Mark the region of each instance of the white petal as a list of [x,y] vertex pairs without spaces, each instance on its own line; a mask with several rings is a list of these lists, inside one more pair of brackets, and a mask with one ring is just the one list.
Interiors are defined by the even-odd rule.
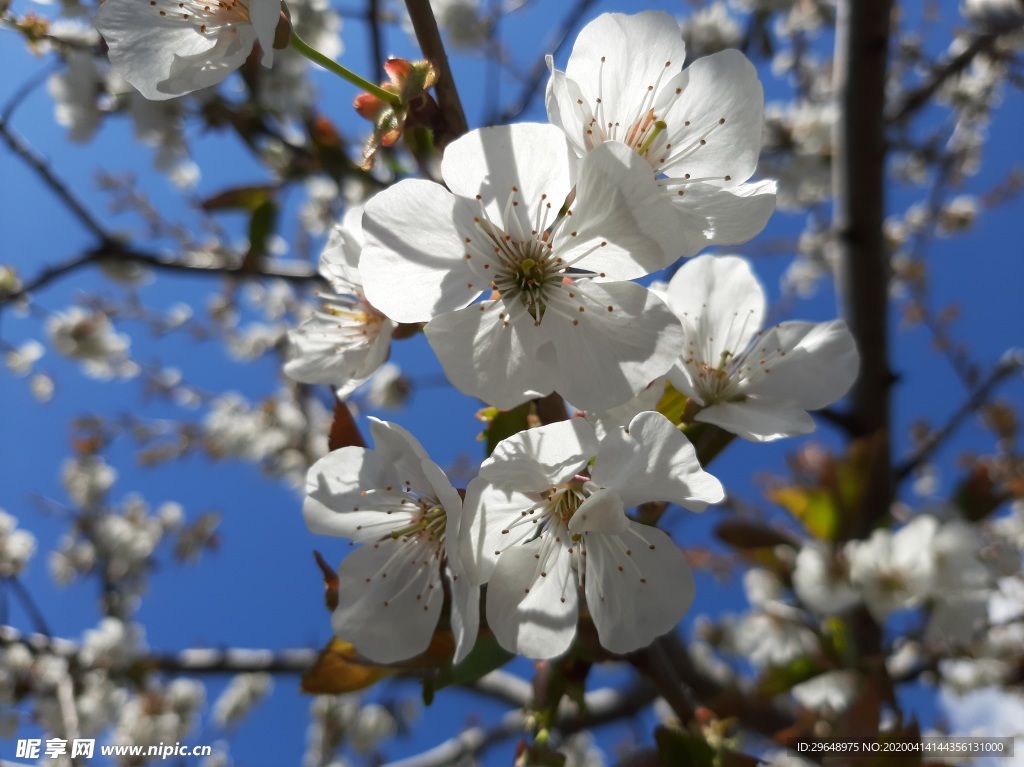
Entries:
[[[538,497],[530,496],[506,486],[494,484],[484,477],[477,477],[470,482],[466,492],[465,509],[459,541],[460,559],[472,582],[481,585],[489,582],[500,553],[534,535],[540,522],[540,515],[536,512],[531,516],[528,511],[538,503]],[[530,520],[524,524],[515,524],[522,521],[525,512]]]
[[589,122],[591,114],[590,109],[585,103],[581,104],[583,97],[578,85],[573,81],[566,77],[565,73],[554,68],[552,57],[547,55],[546,59],[551,75],[546,89],[545,100],[549,122],[563,130],[577,156],[582,157],[589,151],[585,141],[585,126]]
[[599,441],[603,439],[610,431],[614,429],[627,427],[630,421],[640,412],[657,409],[658,404],[665,391],[665,379],[659,378],[636,396],[622,405],[604,411],[590,411],[585,414],[587,422],[591,424]]
[[147,99],[160,100],[171,98],[187,91],[171,92],[160,90],[159,85],[168,78],[176,54],[187,56],[203,55],[213,50],[218,44],[217,38],[204,36],[194,27],[170,16],[159,16],[158,11],[147,3],[130,0],[107,0],[97,9],[95,23],[108,45],[111,62],[120,75],[139,90]]
[[845,395],[855,381],[859,368],[859,355],[853,338],[844,321],[838,319],[824,323],[800,322],[785,322],[771,329],[758,341],[758,347],[768,349],[769,353],[781,351],[786,356],[774,356],[769,365],[770,372],[750,384],[745,391],[760,398],[787,402],[809,410],[825,407]]
[[688,331],[683,357],[693,357],[698,364],[703,363],[716,367],[721,361],[722,352],[729,351],[733,356],[742,353],[760,329],[763,321],[766,303],[763,289],[755,276],[748,262],[735,256],[700,256],[684,263],[670,281],[667,292],[669,306],[676,315],[686,319],[692,327],[693,336]]
[[552,125],[536,123],[522,123],[513,125],[489,127],[471,131],[446,147],[440,170],[447,186],[456,195],[473,201],[479,195],[491,222],[501,222],[514,186],[518,190],[516,198],[526,202],[516,208],[524,231],[530,233],[539,207],[549,205],[552,212],[549,223],[562,205],[573,186],[575,158],[562,131]]
[[[372,540],[409,524],[417,514],[399,509],[407,496],[405,490],[410,489],[421,495],[429,495],[434,488],[421,467],[430,462],[425,451],[416,439],[401,426],[371,418],[370,429],[376,449],[347,447],[334,451],[316,462],[308,471],[303,512],[308,526],[314,533],[336,535],[361,540]],[[409,506],[418,513],[419,508]]]
[[467,288],[468,284],[477,282],[475,275],[465,262],[464,242],[457,229],[455,219],[456,198],[437,183],[408,178],[373,197],[366,205],[363,218],[365,242],[359,264],[367,300],[394,321],[410,323],[427,321],[440,314],[466,306],[480,294],[480,288]]
[[502,553],[488,587],[487,600],[487,615],[488,623],[502,647],[512,652],[536,659],[554,658],[568,650],[576,633],[577,613],[576,581],[570,565],[570,556],[562,544],[554,545],[543,536],[526,544],[511,548]]
[[578,84],[587,105],[595,110],[596,99],[601,96],[603,110],[596,113],[605,122],[620,122],[623,132],[644,115],[654,101],[650,96],[652,89],[656,92],[682,67],[685,57],[685,48],[678,23],[667,12],[647,11],[632,15],[614,13],[604,14],[585,26],[577,38],[566,67],[566,75]]
[[[712,183],[731,186],[747,180],[755,170],[760,153],[763,116],[763,90],[754,67],[740,51],[730,49],[697,59],[662,92],[672,100],[660,117],[668,124],[667,133],[673,144],[665,174],[679,178],[687,174],[692,178],[715,178]],[[673,163],[673,156],[688,155],[677,163]],[[677,97],[673,93],[679,88],[683,90]]]
[[263,54],[261,62],[264,67],[269,67],[273,64],[274,45],[276,30],[280,20],[282,11],[279,0],[249,0],[249,15]]
[[510,324],[505,319],[505,307],[502,301],[484,301],[437,317],[427,324],[424,331],[450,382],[460,391],[502,409],[510,409],[534,397],[550,393],[555,388],[555,379],[548,367],[537,362],[535,350],[540,331],[532,326],[532,321]]
[[378,543],[363,546],[350,553],[342,562],[339,572],[339,603],[333,615],[332,626],[339,637],[354,644],[359,653],[376,662],[389,663],[412,657],[427,650],[444,601],[440,573],[440,555],[412,540],[386,538]]
[[605,283],[583,280],[574,284],[574,309],[561,308],[559,317],[549,310],[540,326],[551,340],[550,346],[541,348],[538,353],[540,360],[551,367],[556,390],[577,407],[587,410],[605,410],[627,402],[673,365],[683,345],[682,330],[678,321],[661,300],[642,286],[627,282]]
[[659,636],[673,629],[692,603],[695,593],[695,585],[684,555],[663,531],[629,521],[629,532],[619,536],[606,536],[599,533],[586,533],[587,568],[585,584],[587,603],[603,646],[614,653],[628,653],[646,646]]
[[[388,486],[397,487],[399,481],[391,457],[360,447],[345,447],[333,452],[317,461],[310,469],[307,478],[303,515],[310,530],[317,534],[334,535],[361,540],[372,540],[411,523],[416,515],[411,512],[398,511],[388,514],[379,508],[400,504],[402,496],[399,492],[390,493],[382,492]],[[369,496],[365,491],[372,489],[378,491]]]
[[749,399],[742,402],[724,402],[715,404],[700,411],[695,417],[696,421],[713,424],[742,438],[759,442],[771,441],[780,438],[810,433],[815,429],[815,422],[802,408],[790,406],[777,402]]
[[449,571],[449,584],[451,596],[450,622],[456,645],[453,660],[456,664],[464,660],[472,649],[479,633],[480,615],[480,588],[471,582],[465,574],[456,576]]
[[157,88],[160,92],[179,95],[215,85],[241,66],[247,60],[256,41],[256,32],[252,24],[238,24],[226,33],[221,33],[217,39],[214,48],[202,53],[186,54],[180,51],[175,52],[168,75],[165,80],[157,84]]
[[673,203],[656,183],[650,165],[629,147],[619,141],[608,141],[597,147],[582,160],[576,191],[577,195],[571,218],[559,228],[555,237],[555,253],[576,266],[612,280],[628,280],[648,274],[668,266],[679,257],[676,218]]
[[356,206],[347,211],[342,222],[331,230],[327,243],[320,257],[320,273],[333,283],[337,292],[353,293],[355,287],[361,291],[363,281],[358,269],[358,264],[364,241],[361,223],[363,211],[363,206]]
[[341,317],[318,314],[306,321],[298,328],[287,332],[293,350],[291,358],[284,365],[284,373],[298,382],[313,384],[327,384],[342,387],[353,382],[363,382],[387,360],[394,325],[389,319],[369,324]]
[[571,517],[568,527],[571,534],[575,534],[587,532],[606,534],[619,534],[628,529],[628,520],[625,514],[625,507],[622,499],[613,489],[601,488],[590,495]]
[[709,504],[720,502],[725,497],[722,485],[716,478],[701,469],[693,446],[665,416],[653,411],[639,413],[630,423],[628,429],[610,433],[601,443],[592,474],[594,481],[601,486],[615,488],[628,508],[650,501],[665,501],[675,503],[694,511],[701,511]]
[[592,427],[582,419],[575,418],[522,431],[499,442],[489,458],[482,464],[480,474],[494,482],[524,492],[540,492],[567,481],[584,468],[597,453],[598,447]]
[[763,230],[776,207],[776,181],[770,180],[737,186],[729,189],[720,189],[709,184],[693,183],[681,188],[666,186],[665,193],[673,204],[680,256],[690,256],[710,245],[727,245],[747,242]]

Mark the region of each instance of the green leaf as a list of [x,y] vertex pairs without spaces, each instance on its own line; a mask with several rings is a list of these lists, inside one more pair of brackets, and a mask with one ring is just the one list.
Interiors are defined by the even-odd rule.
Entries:
[[474,682],[486,674],[505,665],[515,656],[502,648],[492,633],[482,633],[467,657],[459,664],[443,668],[430,680],[432,691],[435,692],[449,686]]
[[530,418],[533,413],[533,402],[527,402],[510,410],[502,411],[492,408],[486,408],[480,412],[479,417],[488,422],[484,432],[487,447],[486,452],[489,457],[499,442],[520,432],[530,428]]
[[716,767],[716,751],[707,743],[706,739],[697,734],[664,727],[657,727],[654,733],[658,753],[664,765],[674,767]]
[[790,486],[771,490],[768,494],[771,500],[784,508],[796,519],[801,522],[807,531],[818,540],[835,540],[839,530],[839,515],[837,506],[831,493],[827,489],[797,486]]
[[787,691],[796,685],[815,677],[827,670],[818,660],[806,656],[797,659],[785,665],[771,668],[765,671],[758,684],[758,694],[767,697],[773,696]]

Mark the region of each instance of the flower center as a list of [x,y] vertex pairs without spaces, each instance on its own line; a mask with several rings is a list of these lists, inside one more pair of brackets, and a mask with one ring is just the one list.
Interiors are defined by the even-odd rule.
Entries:
[[162,17],[172,20],[180,20],[198,28],[201,34],[218,34],[227,28],[250,23],[249,8],[247,0],[181,0],[149,0],[149,5]]
[[496,291],[510,311],[505,323],[511,323],[518,315],[526,314],[539,326],[547,309],[563,289],[563,276],[570,264],[554,253],[552,239],[553,232],[568,216],[558,216],[559,211],[553,207],[546,194],[542,194],[532,221],[528,221],[519,188],[513,185],[500,220],[493,220],[479,194],[480,214],[472,219],[476,230],[465,238],[467,260],[476,273],[489,281],[489,286]]

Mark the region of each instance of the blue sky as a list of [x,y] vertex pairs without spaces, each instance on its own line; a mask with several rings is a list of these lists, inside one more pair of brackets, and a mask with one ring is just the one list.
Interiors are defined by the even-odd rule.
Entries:
[[[121,440],[104,453],[120,474],[110,498],[140,491],[153,506],[170,499],[182,503],[189,518],[211,509],[223,514],[221,547],[194,566],[178,566],[165,549],[139,616],[152,647],[168,651],[196,646],[315,647],[325,644],[330,632],[311,549],[337,560],[347,546],[343,541],[312,536],[302,524],[299,496],[291,489],[262,477],[257,467],[235,462],[212,464],[195,457],[159,468],[140,468],[131,443]],[[59,479],[60,463],[71,454],[69,421],[84,414],[129,412],[155,418],[181,417],[181,410],[145,400],[137,383],[96,383],[51,351],[40,364],[58,383],[53,401],[43,406],[32,400],[26,381],[0,373],[0,505],[36,534],[41,548],[24,579],[56,635],[77,639],[97,622],[97,584],[87,581],[62,590],[53,584],[46,570],[46,551],[55,548],[66,523],[40,514],[30,502],[32,493],[65,502]],[[931,250],[934,305],[958,302],[964,312],[954,331],[980,363],[993,363],[1007,347],[1021,344],[1024,308],[1020,300],[1024,246],[1019,235],[1019,203],[984,211],[977,229],[967,237],[937,241]],[[70,145],[53,119],[51,101],[40,87],[21,106],[13,122],[94,212],[113,227],[140,230],[138,221],[106,214],[107,198],[96,191],[95,171],[133,172],[161,210],[187,223],[193,215],[165,178],[151,172],[152,151],[133,143],[127,117],[108,118],[92,144]],[[26,168],[6,150],[0,150],[0,228],[5,234],[0,261],[15,264],[25,278],[92,245],[90,237]],[[252,402],[273,393],[279,386],[271,361],[245,364],[229,361],[216,342],[199,343],[174,335],[156,341],[136,322],[118,327],[132,336],[135,359],[181,368],[188,382],[205,389],[242,391]],[[932,350],[925,330],[894,334],[894,364],[902,379],[895,403],[895,444],[906,451],[908,426],[921,416],[938,420],[965,396],[944,358]],[[303,748],[308,700],[297,692],[297,679],[279,679],[273,695],[229,738],[236,765],[269,767],[297,760]],[[419,389],[405,412],[376,414],[398,421],[417,436],[438,463],[446,467],[466,455],[474,466],[481,456],[475,403],[445,387]],[[196,194],[201,198],[233,185],[268,181],[268,175],[229,137],[190,128],[189,137],[203,175]],[[388,744],[386,754],[394,759],[456,733],[471,715],[495,722],[501,709],[460,693],[442,696],[421,716],[413,738]],[[1013,92],[996,116],[979,174],[957,191],[983,193],[1021,161],[1017,131],[1024,122],[1023,100]],[[736,442],[711,468],[733,496],[755,498],[757,475],[782,471],[795,442],[762,446]],[[147,308],[165,308],[179,301],[191,302],[199,311],[222,287],[212,278],[162,274],[139,292]],[[506,43],[520,61],[541,52],[549,17],[561,18],[565,5],[543,2],[505,23]],[[117,297],[120,289],[90,269],[48,286],[36,299],[43,311],[61,310],[89,291]],[[29,76],[50,66],[50,59],[29,56],[9,31],[0,36],[0,68],[18,74],[0,82],[0,104]],[[485,100],[486,72],[479,59],[455,54],[452,59],[471,125],[478,124]],[[325,112],[352,135],[369,126],[351,115],[352,87],[324,74],[318,78]],[[703,611],[740,610],[745,604],[736,582],[720,584],[703,573],[691,617]],[[990,437],[973,421],[938,456],[945,488],[952,482],[959,452],[990,449]],[[434,380],[441,370],[421,338],[399,344],[394,354],[413,379]],[[676,511],[678,541],[703,545],[720,513],[712,510],[700,517]],[[813,299],[797,303],[791,318],[824,320],[836,315],[831,288],[826,284]],[[39,319],[6,312],[0,332],[12,344],[41,335]],[[344,61],[359,71],[369,61],[360,24],[346,19]],[[775,298],[788,256],[765,256],[754,262],[759,276]],[[801,218],[779,213],[761,240],[797,236]],[[406,34],[393,27],[387,31],[385,50],[400,55],[412,53]],[[894,213],[923,195],[921,191],[893,188],[889,204]],[[928,693],[916,693],[913,704],[928,716],[935,706]],[[8,621],[23,629],[32,626],[26,614],[13,605]],[[767,100],[788,97],[784,88],[766,79]],[[954,2],[942,2],[943,25],[957,22]],[[653,2],[644,6],[682,13],[683,3]],[[609,747],[629,734],[621,727],[601,739]],[[837,446],[836,436],[824,425],[814,438]],[[1020,380],[1004,388],[1005,395],[1021,403]],[[203,744],[222,736],[208,729],[190,739]],[[596,3],[588,19],[605,10],[632,4]],[[492,764],[508,764],[508,748],[496,749]],[[524,118],[544,120],[539,98]],[[223,682],[207,680],[211,704]],[[295,224],[285,215],[282,236],[292,237]],[[14,755],[0,740],[0,759]],[[292,194],[287,212],[294,213],[298,196]],[[225,224],[240,229],[240,220],[225,217]],[[384,697],[397,693],[392,685],[379,690]]]

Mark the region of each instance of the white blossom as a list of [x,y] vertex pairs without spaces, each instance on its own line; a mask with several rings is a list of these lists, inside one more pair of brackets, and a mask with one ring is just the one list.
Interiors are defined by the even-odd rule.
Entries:
[[138,373],[138,366],[127,357],[131,341],[127,336],[116,332],[107,316],[102,313],[88,313],[80,307],[72,307],[65,312],[56,312],[46,321],[46,330],[55,349],[67,357],[81,361],[86,375],[106,381],[114,377],[132,377]]
[[215,702],[213,708],[213,718],[219,728],[223,728],[238,723],[248,715],[252,708],[273,690],[273,677],[267,673],[236,674]]
[[277,0],[187,0],[183,4],[175,0],[105,0],[96,12],[95,25],[108,44],[111,63],[117,72],[150,100],[164,100],[217,84],[245,61],[257,42],[262,50],[262,64],[269,67],[273,60],[273,42],[280,14],[280,6]]
[[894,533],[885,529],[876,529],[868,540],[847,543],[846,552],[850,565],[850,579],[859,590],[866,605],[876,620],[883,621],[893,610],[920,605],[933,590],[935,582],[935,561],[933,546],[937,525],[935,518],[928,515],[920,515]]
[[564,73],[556,69],[548,56],[551,74],[545,98],[549,120],[564,130],[575,153],[581,157],[607,142],[625,146],[647,162],[658,178],[657,185],[674,210],[663,224],[674,228],[674,256],[692,256],[708,245],[746,242],[762,230],[775,208],[775,183],[770,180],[746,185],[757,165],[761,144],[763,92],[754,67],[739,50],[725,50],[699,59],[681,72],[686,52],[678,23],[666,12],[649,11],[633,15],[605,13],[584,27],[574,45]]
[[500,442],[466,491],[466,520],[460,545],[477,581],[487,584],[487,621],[502,647],[529,657],[552,658],[566,652],[575,637],[579,603],[578,591],[583,591],[602,646],[620,654],[639,649],[676,625],[693,600],[694,586],[684,555],[664,531],[629,520],[624,509],[659,499],[699,511],[724,497],[720,483],[700,468],[693,447],[663,415],[648,411],[635,417],[626,429],[613,429],[599,443],[592,426],[578,418],[524,431]]
[[[368,201],[363,219],[366,241],[359,266],[368,301],[396,322],[428,322],[424,331],[454,387],[504,409],[555,390],[579,407],[600,410],[626,402],[669,367],[671,346],[679,341],[678,325],[662,302],[631,280],[660,268],[674,260],[664,213],[667,204],[650,182],[647,166],[637,155],[616,141],[598,148],[578,165],[560,129],[528,123],[473,131],[447,146],[440,171],[450,191],[428,181],[404,180]],[[566,214],[559,212],[575,185],[575,200]],[[486,290],[492,298],[472,304]]]
[[115,468],[106,463],[102,456],[85,454],[65,460],[62,468],[61,480],[67,494],[76,505],[83,508],[91,507],[102,501],[116,480],[118,475]]
[[320,260],[320,272],[330,284],[331,292],[318,294],[324,306],[297,329],[289,331],[288,336],[294,352],[284,367],[285,374],[297,381],[333,385],[339,398],[344,398],[369,378],[386,360],[390,350],[391,337],[395,324],[372,306],[364,295],[363,282],[358,266],[363,240],[361,222],[363,210],[357,206],[347,212],[342,223],[333,230]]
[[848,563],[841,552],[828,552],[820,543],[808,542],[801,549],[796,558],[792,579],[794,590],[803,604],[816,614],[826,616],[842,613],[860,601],[860,593],[850,584]]
[[843,396],[855,381],[860,359],[852,336],[842,319],[824,323],[794,321],[782,323],[759,333],[767,309],[764,292],[746,261],[735,256],[702,256],[686,262],[671,279],[667,293],[668,306],[682,322],[685,338],[680,359],[668,374],[673,386],[701,407],[694,419],[713,424],[752,441],[765,441],[811,432],[816,426],[807,411],[825,407]]
[[17,519],[0,508],[0,578],[7,578],[18,575],[22,572],[36,550],[36,540],[34,535],[29,531],[17,528]]
[[755,666],[779,666],[787,664],[799,658],[812,655],[819,651],[819,643],[814,633],[803,622],[805,613],[780,602],[771,602],[745,616],[731,629],[733,646]]
[[465,575],[457,543],[463,510],[461,497],[414,437],[396,424],[371,419],[371,431],[376,449],[346,446],[319,460],[309,471],[303,514],[313,533],[343,536],[363,545],[349,553],[339,568],[339,602],[331,621],[337,635],[353,644],[366,658],[385,663],[413,657],[427,649],[442,610],[446,582],[451,594],[451,621],[456,640],[455,662],[464,658],[475,642],[478,624],[478,591]]

